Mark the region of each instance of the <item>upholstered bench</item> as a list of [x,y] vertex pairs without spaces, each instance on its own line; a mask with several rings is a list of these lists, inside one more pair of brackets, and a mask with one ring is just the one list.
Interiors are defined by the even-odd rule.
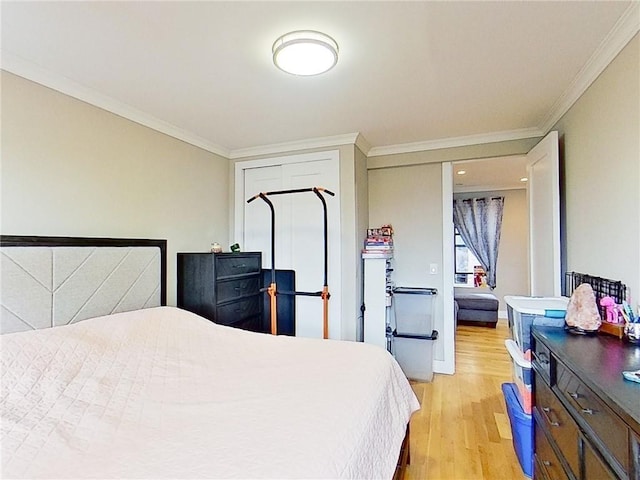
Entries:
[[483,325],[495,328],[498,320],[498,313],[499,301],[496,296],[490,293],[471,293],[467,294],[455,294],[455,301],[458,307],[456,319],[458,323],[467,324]]

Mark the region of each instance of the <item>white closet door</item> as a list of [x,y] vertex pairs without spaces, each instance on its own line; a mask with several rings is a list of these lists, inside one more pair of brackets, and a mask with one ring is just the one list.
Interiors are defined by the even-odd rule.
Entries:
[[[323,212],[321,200],[313,193],[287,195],[288,199],[291,203],[290,218],[283,221],[283,227],[289,231],[291,236],[290,251],[292,268],[296,269],[296,287],[298,291],[316,292],[322,290],[324,281],[323,248]],[[338,161],[322,160],[295,164],[283,165],[284,181],[289,184],[286,188],[292,189],[322,186],[337,194],[334,198],[325,194],[328,216],[328,283],[331,296],[329,303],[329,334],[331,338],[341,338],[340,305],[340,215],[338,190],[339,186]],[[300,336],[322,338],[323,317],[322,302],[320,297],[298,296],[296,300],[296,335]]]
[[[328,214],[328,283],[331,296],[329,303],[329,338],[341,338],[340,232],[339,166],[337,158],[246,169],[245,174],[244,189],[248,196],[268,191],[318,187],[323,187],[336,193],[335,197],[325,196]],[[292,269],[296,271],[296,291],[317,292],[322,291],[324,279],[323,212],[321,200],[312,192],[268,196],[276,210],[276,254],[275,265],[277,269]],[[263,268],[271,268],[271,216],[269,208],[263,200],[257,199],[250,204],[245,205],[244,220],[244,240],[247,251],[263,251]],[[323,323],[322,316],[323,309],[321,297],[297,296],[296,301],[296,336],[322,338]]]
[[[245,201],[244,224],[244,245],[241,246],[244,251],[262,251],[262,268],[271,268],[271,212],[269,206],[259,197],[249,204]],[[282,165],[278,165],[244,170],[245,180],[245,190],[247,199],[261,192],[275,191],[283,189],[282,184]],[[281,243],[281,237],[279,234],[276,239],[276,268],[289,268],[283,266],[282,261],[286,252]],[[276,222],[284,214],[282,202],[283,197],[279,196],[268,197],[274,205],[277,217]]]

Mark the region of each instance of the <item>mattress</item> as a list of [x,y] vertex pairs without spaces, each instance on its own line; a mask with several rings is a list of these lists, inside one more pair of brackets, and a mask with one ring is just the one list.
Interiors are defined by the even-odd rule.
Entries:
[[2,478],[392,478],[409,417],[420,405],[396,361],[382,348],[361,343],[273,336],[220,326],[188,312],[170,307],[160,307],[90,319],[73,325],[0,336],[2,367],[1,428]]

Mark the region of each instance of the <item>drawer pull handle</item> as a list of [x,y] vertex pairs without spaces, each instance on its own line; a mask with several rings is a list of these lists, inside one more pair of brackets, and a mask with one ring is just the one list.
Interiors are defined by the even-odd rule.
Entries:
[[244,264],[239,264],[237,265],[233,265],[233,268],[244,268],[247,266]]
[[579,398],[579,394],[575,392],[568,392],[568,395],[574,399],[578,399]]
[[551,413],[551,411],[550,407],[542,407],[542,409],[545,414],[545,418],[550,425],[555,427],[559,427],[560,423],[556,421],[551,420],[551,416],[547,414]]
[[543,461],[542,460],[543,465],[548,467],[551,466],[551,462],[549,461],[545,461],[547,460]]
[[234,291],[239,291],[242,289],[239,287],[234,287]]
[[581,410],[583,414],[593,415],[594,413],[593,409],[585,408]]

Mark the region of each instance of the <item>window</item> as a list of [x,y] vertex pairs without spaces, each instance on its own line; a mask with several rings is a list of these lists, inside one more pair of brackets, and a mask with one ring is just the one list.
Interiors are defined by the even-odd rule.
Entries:
[[455,230],[455,239],[454,243],[455,251],[455,273],[454,284],[458,286],[475,286],[474,279],[474,274],[478,272],[478,268],[482,268],[479,261],[470,249],[466,245],[456,229]]

